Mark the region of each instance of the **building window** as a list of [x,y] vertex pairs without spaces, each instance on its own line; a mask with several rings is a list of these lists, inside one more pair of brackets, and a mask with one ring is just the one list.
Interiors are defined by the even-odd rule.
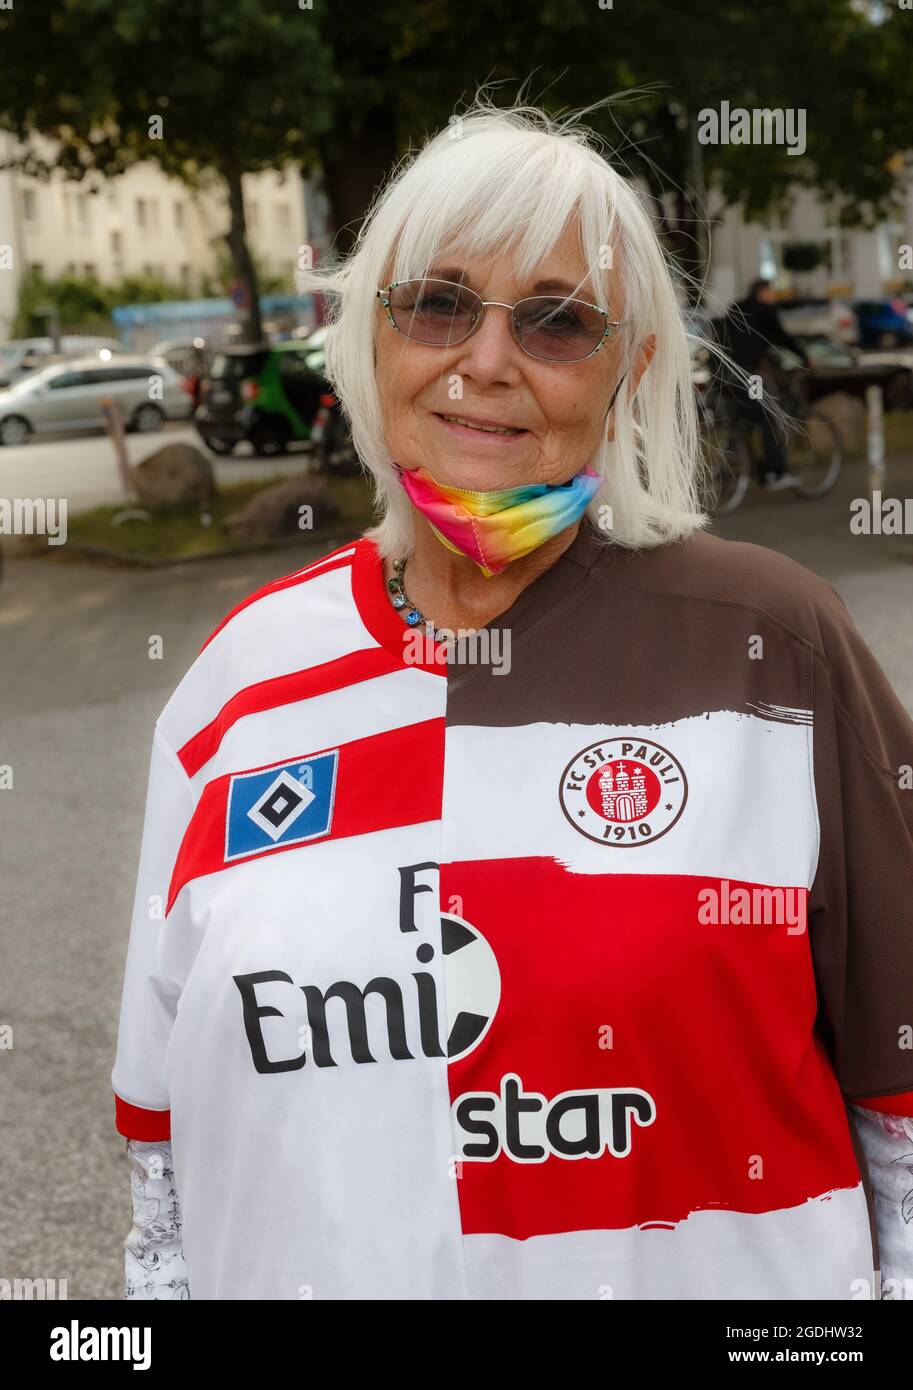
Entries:
[[118,258],[122,255],[122,235],[120,231],[115,230],[110,233],[111,252],[113,257]]
[[186,288],[190,288],[191,267],[187,264],[182,264],[179,268],[179,273],[180,283]]
[[85,263],[83,269],[86,277],[93,278],[96,273],[96,269],[94,263]]
[[877,241],[880,277],[884,288],[899,288],[904,279],[899,269],[899,249],[905,239],[905,225],[901,222],[885,222],[877,230]]
[[254,201],[250,201],[246,207],[246,220],[251,229],[256,229],[259,225],[259,218],[260,212],[258,203]]
[[155,233],[159,230],[159,205],[154,199],[146,198],[136,198],[135,203],[137,225],[144,230]]
[[37,262],[32,262],[30,265],[30,269],[36,276],[43,277],[44,275],[44,267],[43,263]]
[[185,225],[184,206],[183,202],[176,202],[174,205],[174,220],[175,228],[180,231],[184,229]]
[[22,195],[22,205],[24,222],[33,227],[37,225],[37,201],[34,189],[24,189]]
[[84,194],[77,194],[76,199],[77,221],[81,230],[88,230],[89,226],[89,202],[88,195]]

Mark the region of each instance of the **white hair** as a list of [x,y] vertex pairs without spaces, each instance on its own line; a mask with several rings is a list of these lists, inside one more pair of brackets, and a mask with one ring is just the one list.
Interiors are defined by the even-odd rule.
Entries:
[[400,163],[374,200],[349,255],[324,267],[298,273],[298,291],[324,291],[328,296],[326,374],[349,423],[356,452],[373,479],[380,523],[367,532],[387,559],[410,554],[414,543],[412,505],[395,474],[383,431],[381,402],[375,378],[374,343],[378,288],[397,280],[425,276],[444,251],[483,256],[512,251],[518,278],[530,276],[559,239],[572,215],[578,217],[582,252],[599,305],[609,311],[613,263],[621,277],[626,325],[621,331],[619,377],[632,368],[643,339],[655,335],[655,353],[634,394],[620,389],[614,405],[615,438],[602,440],[590,465],[603,479],[588,509],[607,541],[627,547],[651,547],[681,539],[709,522],[699,503],[700,448],[689,352],[670,267],[638,190],[613,169],[596,147],[598,139],[574,117],[558,121],[529,105],[498,109],[477,96],[473,106]]

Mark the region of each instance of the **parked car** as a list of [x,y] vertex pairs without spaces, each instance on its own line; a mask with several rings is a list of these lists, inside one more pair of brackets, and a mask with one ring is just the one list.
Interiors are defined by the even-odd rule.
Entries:
[[793,336],[808,336],[833,338],[847,344],[856,344],[859,339],[859,326],[852,305],[845,300],[822,297],[796,297],[776,302],[776,307],[784,328]]
[[249,440],[257,454],[269,456],[283,453],[291,442],[309,439],[313,420],[328,389],[322,373],[323,360],[310,341],[287,340],[270,344],[232,347],[216,352],[202,385],[202,401],[195,413],[195,424],[204,442],[216,453],[229,455],[240,441]]
[[913,322],[908,304],[902,298],[885,298],[881,299],[854,301],[853,306],[859,326],[859,340],[862,347],[892,348],[910,344],[913,340]]
[[[166,420],[186,419],[192,415],[192,402],[176,372],[161,358],[124,355],[100,364],[97,355],[37,370],[0,393],[0,445],[22,445],[34,434],[104,428],[103,401],[109,398],[120,405],[128,429],[144,432],[159,429]],[[150,378],[161,377],[161,396],[150,394]]]
[[193,338],[182,338],[163,340],[150,348],[150,355],[163,358],[182,378],[186,389],[190,395],[195,408],[200,405],[202,398],[202,382],[209,369],[213,350],[204,338],[198,336]]
[[106,358],[126,352],[124,345],[117,340],[99,336],[65,334],[59,340],[59,351],[55,351],[53,339],[49,337],[24,339],[11,341],[0,347],[0,389],[13,384],[29,373],[47,366],[92,354],[104,354]]

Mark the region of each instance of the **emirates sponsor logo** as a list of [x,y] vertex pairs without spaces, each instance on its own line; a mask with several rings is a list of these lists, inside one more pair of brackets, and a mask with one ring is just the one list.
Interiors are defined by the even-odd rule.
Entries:
[[680,818],[687,799],[687,780],[681,764],[668,749],[652,741],[626,737],[603,740],[582,750],[569,762],[561,776],[559,795],[564,814],[574,828],[591,840],[610,846],[628,848],[652,842],[668,832]]
[[[478,927],[455,913],[441,912],[439,940],[427,940],[414,909],[416,897],[434,889],[423,877],[437,873],[439,865],[428,862],[400,867],[399,940],[422,969],[413,970],[413,960],[401,957],[391,975],[376,975],[364,984],[338,979],[331,984],[296,983],[284,969],[269,969],[232,976],[241,998],[241,1016],[255,1072],[263,1076],[387,1062],[414,1062],[422,1057],[459,1064],[484,1045],[496,1025],[502,996],[502,975],[494,949]],[[460,1176],[463,1161],[487,1163],[502,1157],[516,1163],[542,1163],[549,1159],[625,1158],[631,1151],[636,1130],[653,1125],[657,1112],[654,1097],[641,1087],[575,1087],[550,1095],[526,1085],[519,1072],[484,1066],[467,1074],[486,1077],[488,1085],[464,1089],[452,1102],[454,1176]],[[432,967],[439,950],[442,960],[439,969]]]

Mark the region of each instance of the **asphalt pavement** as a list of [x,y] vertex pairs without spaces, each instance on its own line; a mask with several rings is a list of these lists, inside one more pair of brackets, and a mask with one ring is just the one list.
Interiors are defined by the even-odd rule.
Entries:
[[[0,497],[49,498],[66,498],[70,516],[101,505],[117,505],[125,500],[112,446],[105,435],[96,432],[67,436],[51,435],[34,437],[25,446],[0,448]],[[211,458],[218,483],[225,486],[267,475],[295,476],[301,471],[301,454],[293,452],[284,457],[267,459],[255,455],[248,444],[239,445],[235,454],[228,457],[216,456],[206,449],[194,428],[189,425],[171,424],[154,433],[127,435],[127,451],[131,464],[137,464],[167,443],[181,442],[192,443]]]
[[[0,873],[3,885],[0,927],[0,1023],[13,1026],[13,1047],[0,1055],[0,1278],[66,1278],[70,1298],[119,1298],[122,1294],[122,1243],[130,1224],[129,1172],[123,1142],[114,1130],[110,1081],[126,943],[135,882],[153,722],[211,630],[237,601],[273,578],[290,573],[329,547],[314,542],[274,552],[150,571],[110,568],[70,560],[59,552],[44,559],[9,559],[0,592],[0,763],[13,766],[14,788],[0,793]],[[715,528],[720,534],[781,549],[834,583],[907,707],[913,714],[913,537],[853,536],[849,529],[849,502],[866,492],[864,469],[848,468],[836,495],[813,505],[753,492],[741,513]],[[913,459],[890,461],[887,494],[913,495]],[[25,495],[48,494],[39,454],[29,447],[36,462],[35,486]],[[150,661],[146,647],[151,633],[164,637],[164,659]],[[4,457],[0,462],[0,493],[13,491]]]

